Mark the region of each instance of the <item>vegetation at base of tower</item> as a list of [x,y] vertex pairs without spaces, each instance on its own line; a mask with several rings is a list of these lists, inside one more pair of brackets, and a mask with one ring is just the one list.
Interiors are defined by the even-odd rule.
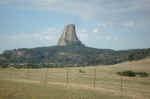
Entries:
[[51,67],[58,67],[83,66],[95,65],[102,64],[107,65],[116,64],[121,62],[137,60],[142,59],[146,57],[150,56],[150,48],[148,49],[143,49],[125,50],[117,51],[109,49],[100,49],[92,48],[84,46],[80,45],[82,46],[61,46],[43,47],[29,49],[25,48],[12,50],[5,51],[4,53],[0,55],[0,66],[3,67],[7,67],[12,66],[18,68],[32,68]]

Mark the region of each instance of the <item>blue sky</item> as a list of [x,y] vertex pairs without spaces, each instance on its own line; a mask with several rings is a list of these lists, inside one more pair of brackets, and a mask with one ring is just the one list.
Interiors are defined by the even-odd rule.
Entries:
[[125,49],[146,48],[150,48],[150,6],[150,0],[0,0],[0,52],[3,52],[5,50],[20,48],[31,48],[45,46],[49,46],[56,45],[57,41],[61,34],[65,25],[70,24],[75,24],[76,26],[77,35],[84,44],[91,47],[100,48],[114,49],[116,50]]

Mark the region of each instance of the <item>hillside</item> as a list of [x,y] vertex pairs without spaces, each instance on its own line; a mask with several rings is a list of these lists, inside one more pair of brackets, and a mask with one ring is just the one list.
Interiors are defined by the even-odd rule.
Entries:
[[63,66],[83,66],[94,65],[103,64],[107,65],[114,64],[130,60],[137,60],[142,59],[148,56],[150,56],[150,49],[141,49],[127,50],[117,51],[109,49],[99,49],[82,46],[54,46],[50,47],[43,47],[28,49],[24,48],[22,49],[18,49],[6,51],[4,53],[0,55],[0,64],[29,64],[29,63],[33,65],[34,64],[36,64],[37,67],[41,65],[39,64],[46,64],[41,66],[44,66],[52,67],[55,66]]

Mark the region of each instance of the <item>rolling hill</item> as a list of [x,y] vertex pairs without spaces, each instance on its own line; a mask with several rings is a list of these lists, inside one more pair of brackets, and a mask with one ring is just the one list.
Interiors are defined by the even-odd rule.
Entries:
[[67,45],[69,46],[61,46],[43,47],[35,48],[27,49],[27,48],[11,50],[6,51],[2,54],[0,56],[0,64],[32,64],[34,68],[34,63],[37,67],[42,65],[43,66],[53,67],[75,66],[84,66],[93,65],[104,64],[106,65],[115,64],[126,61],[131,60],[129,61],[142,59],[149,56],[150,56],[150,49],[143,49],[125,50],[117,51],[109,49],[99,49],[83,46]]

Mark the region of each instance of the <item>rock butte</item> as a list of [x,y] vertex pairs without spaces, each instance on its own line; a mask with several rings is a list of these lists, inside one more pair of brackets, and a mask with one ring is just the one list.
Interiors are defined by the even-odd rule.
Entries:
[[78,38],[76,33],[75,26],[74,24],[68,24],[64,29],[64,30],[61,36],[58,41],[57,45],[60,46],[73,45],[83,45],[79,39]]

